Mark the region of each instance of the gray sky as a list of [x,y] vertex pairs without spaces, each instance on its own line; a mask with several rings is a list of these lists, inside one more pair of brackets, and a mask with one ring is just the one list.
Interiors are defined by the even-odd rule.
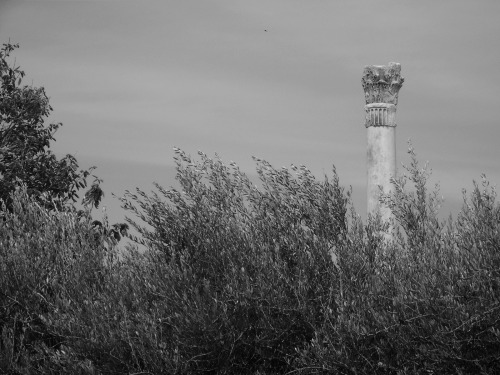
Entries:
[[405,82],[400,92],[397,117],[398,163],[407,162],[406,143],[410,137],[421,162],[429,161],[433,171],[433,182],[439,182],[446,201],[443,212],[455,212],[460,205],[462,188],[470,189],[483,172],[494,185],[500,182],[499,112],[500,106],[500,0],[387,1],[383,0],[192,0],[10,1],[0,0],[0,43],[10,41],[21,44],[15,54],[17,62],[27,73],[26,83],[45,87],[55,111],[50,120],[64,124],[57,134],[54,149],[61,154],[70,153],[76,156],[82,167],[97,165],[97,174],[105,180],[106,202],[110,218],[119,219],[122,214],[110,193],[120,194],[137,186],[150,189],[152,180],[167,186],[173,184],[173,147],[177,146],[194,156],[199,149],[212,156],[216,151],[226,163],[233,160],[249,173],[254,171],[251,155],[266,159],[276,167],[304,164],[320,177],[335,165],[343,186],[353,186],[357,211],[364,216],[366,174],[365,165],[366,131],[364,124],[364,97],[360,82],[364,65],[400,62]]

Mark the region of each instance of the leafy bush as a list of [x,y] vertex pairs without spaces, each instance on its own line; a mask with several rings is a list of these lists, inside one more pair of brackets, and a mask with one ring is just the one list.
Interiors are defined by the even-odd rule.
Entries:
[[[12,210],[4,210],[0,225],[0,370],[11,373],[83,373],[95,358],[87,354],[87,346],[96,351],[99,347],[94,341],[105,333],[106,325],[104,312],[115,302],[111,287],[115,283],[116,255],[112,240],[94,228],[90,216],[68,211],[63,212],[49,211],[38,203],[23,187],[12,194]],[[82,353],[85,360],[79,360]]]
[[165,343],[185,364],[184,371],[193,372],[210,369],[215,373],[253,373],[257,371],[282,371],[290,368],[298,350],[312,339],[316,330],[325,319],[333,319],[336,312],[335,297],[338,272],[332,258],[336,259],[335,246],[346,237],[346,216],[349,197],[338,184],[338,177],[319,183],[305,167],[292,167],[296,178],[286,169],[276,170],[264,161],[257,159],[258,171],[263,186],[259,190],[233,163],[227,167],[218,158],[214,160],[199,152],[201,161],[197,162],[181,151],[176,149],[177,176],[183,191],[164,189],[157,185],[159,193],[149,196],[138,190],[137,195],[129,193],[122,203],[148,225],[143,227],[130,219],[130,223],[140,234],[140,242],[147,247],[146,258],[155,267],[145,275],[154,294],[159,294],[164,316],[168,317],[163,329],[174,337]]
[[[392,241],[384,244],[383,240],[387,235],[381,232],[381,223],[375,221],[367,223],[365,239],[353,247],[348,244],[347,263],[358,264],[358,268],[343,273],[347,278],[342,304],[346,306],[336,323],[326,327],[304,352],[300,362],[303,367],[315,366],[344,373],[416,374],[420,373],[459,374],[479,373],[494,374],[500,371],[499,269],[500,209],[495,201],[496,194],[484,177],[481,188],[476,182],[469,197],[464,194],[464,205],[456,220],[440,221],[438,217],[439,191],[427,192],[427,180],[429,173],[426,167],[420,168],[412,148],[410,148],[411,164],[407,168],[408,173],[393,181],[394,193],[382,197],[382,201],[390,207],[394,215]],[[369,252],[370,242],[381,246],[373,257]],[[408,181],[414,185],[413,190],[406,187]],[[362,261],[354,262],[356,252]]]
[[304,167],[276,169],[266,162],[255,158],[261,186],[256,186],[232,162],[229,166],[200,152],[198,161],[176,149],[179,190],[158,187],[155,193],[128,193],[121,202],[140,222],[129,220],[144,251],[131,247],[119,253],[106,223],[103,230],[93,225],[89,214],[49,211],[21,188],[12,196],[13,208],[0,221],[0,370],[9,373],[34,373],[251,374],[495,374],[500,372],[500,245],[500,211],[495,191],[484,177],[464,198],[464,205],[456,219],[439,220],[439,190],[427,191],[429,170],[420,167],[412,148],[407,173],[393,181],[393,193],[380,197],[393,211],[393,223],[384,223],[376,216],[363,223],[350,203],[350,193],[341,187],[334,170],[333,177],[319,181]]

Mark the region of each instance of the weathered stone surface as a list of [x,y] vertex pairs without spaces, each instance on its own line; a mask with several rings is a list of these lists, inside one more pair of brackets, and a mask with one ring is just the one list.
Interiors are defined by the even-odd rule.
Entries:
[[385,66],[374,65],[366,66],[363,73],[362,84],[365,94],[365,98],[366,104],[379,103],[387,103],[397,105],[398,97],[398,93],[405,79],[401,75],[401,66],[399,63],[391,62]]
[[391,216],[391,212],[389,208],[381,205],[379,200],[381,189],[386,194],[390,192],[393,187],[390,181],[396,174],[396,128],[387,126],[372,126],[367,128],[367,212],[372,215],[379,212],[383,220],[389,220]]
[[370,65],[365,67],[362,79],[362,84],[365,94],[365,125],[367,129],[367,210],[370,215],[380,214],[383,221],[391,221],[391,212],[389,208],[381,205],[379,200],[381,192],[388,193],[392,190],[391,178],[396,177],[396,151],[395,136],[396,126],[395,117],[399,91],[404,81],[400,74],[401,70],[400,64],[392,62],[385,66]]
[[395,127],[396,125],[395,119],[396,111],[396,107],[394,104],[382,103],[374,103],[365,105],[365,127],[376,126],[384,126]]

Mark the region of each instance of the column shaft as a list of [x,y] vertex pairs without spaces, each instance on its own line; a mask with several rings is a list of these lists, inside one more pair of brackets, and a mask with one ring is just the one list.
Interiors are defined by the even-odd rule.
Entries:
[[381,192],[379,186],[381,186],[385,194],[391,191],[392,186],[389,180],[396,176],[396,153],[395,136],[396,128],[387,126],[371,126],[367,128],[367,209],[368,213],[373,214],[379,211],[383,220],[390,219],[390,211],[385,207],[380,207],[379,198]]

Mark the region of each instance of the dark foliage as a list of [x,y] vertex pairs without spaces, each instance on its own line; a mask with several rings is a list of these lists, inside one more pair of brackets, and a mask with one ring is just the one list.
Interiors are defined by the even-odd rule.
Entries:
[[[0,49],[0,197],[9,209],[11,205],[10,195],[21,182],[27,187],[29,194],[39,197],[39,201],[48,207],[61,209],[66,202],[75,202],[78,197],[78,190],[87,186],[86,179],[91,173],[94,168],[87,170],[80,170],[76,159],[70,154],[58,160],[50,149],[50,143],[54,140],[53,135],[62,124],[45,124],[46,120],[52,111],[48,98],[43,87],[21,86],[22,80],[25,74],[19,67],[9,62],[10,53],[19,46],[7,43]],[[87,200],[92,199],[91,204],[98,204],[102,195],[97,178],[92,188],[86,196]]]
[[145,249],[140,252],[131,247],[118,255],[112,231],[120,232],[124,227],[109,228],[73,212],[50,212],[21,189],[12,196],[12,209],[0,224],[0,323],[1,333],[0,368],[7,373],[41,373],[260,374],[496,374],[500,371],[499,266],[500,214],[495,192],[485,179],[468,194],[464,193],[464,206],[456,219],[438,220],[439,191],[427,192],[427,169],[419,167],[412,150],[408,173],[394,181],[394,193],[381,198],[394,212],[394,222],[388,226],[373,217],[364,225],[349,204],[349,195],[339,185],[337,176],[318,182],[305,167],[276,170],[266,162],[256,159],[262,186],[257,187],[233,164],[228,166],[201,153],[199,162],[177,149],[178,178],[182,190],[158,188],[158,193],[129,193],[121,202],[144,223],[129,222],[140,233],[136,239]]

